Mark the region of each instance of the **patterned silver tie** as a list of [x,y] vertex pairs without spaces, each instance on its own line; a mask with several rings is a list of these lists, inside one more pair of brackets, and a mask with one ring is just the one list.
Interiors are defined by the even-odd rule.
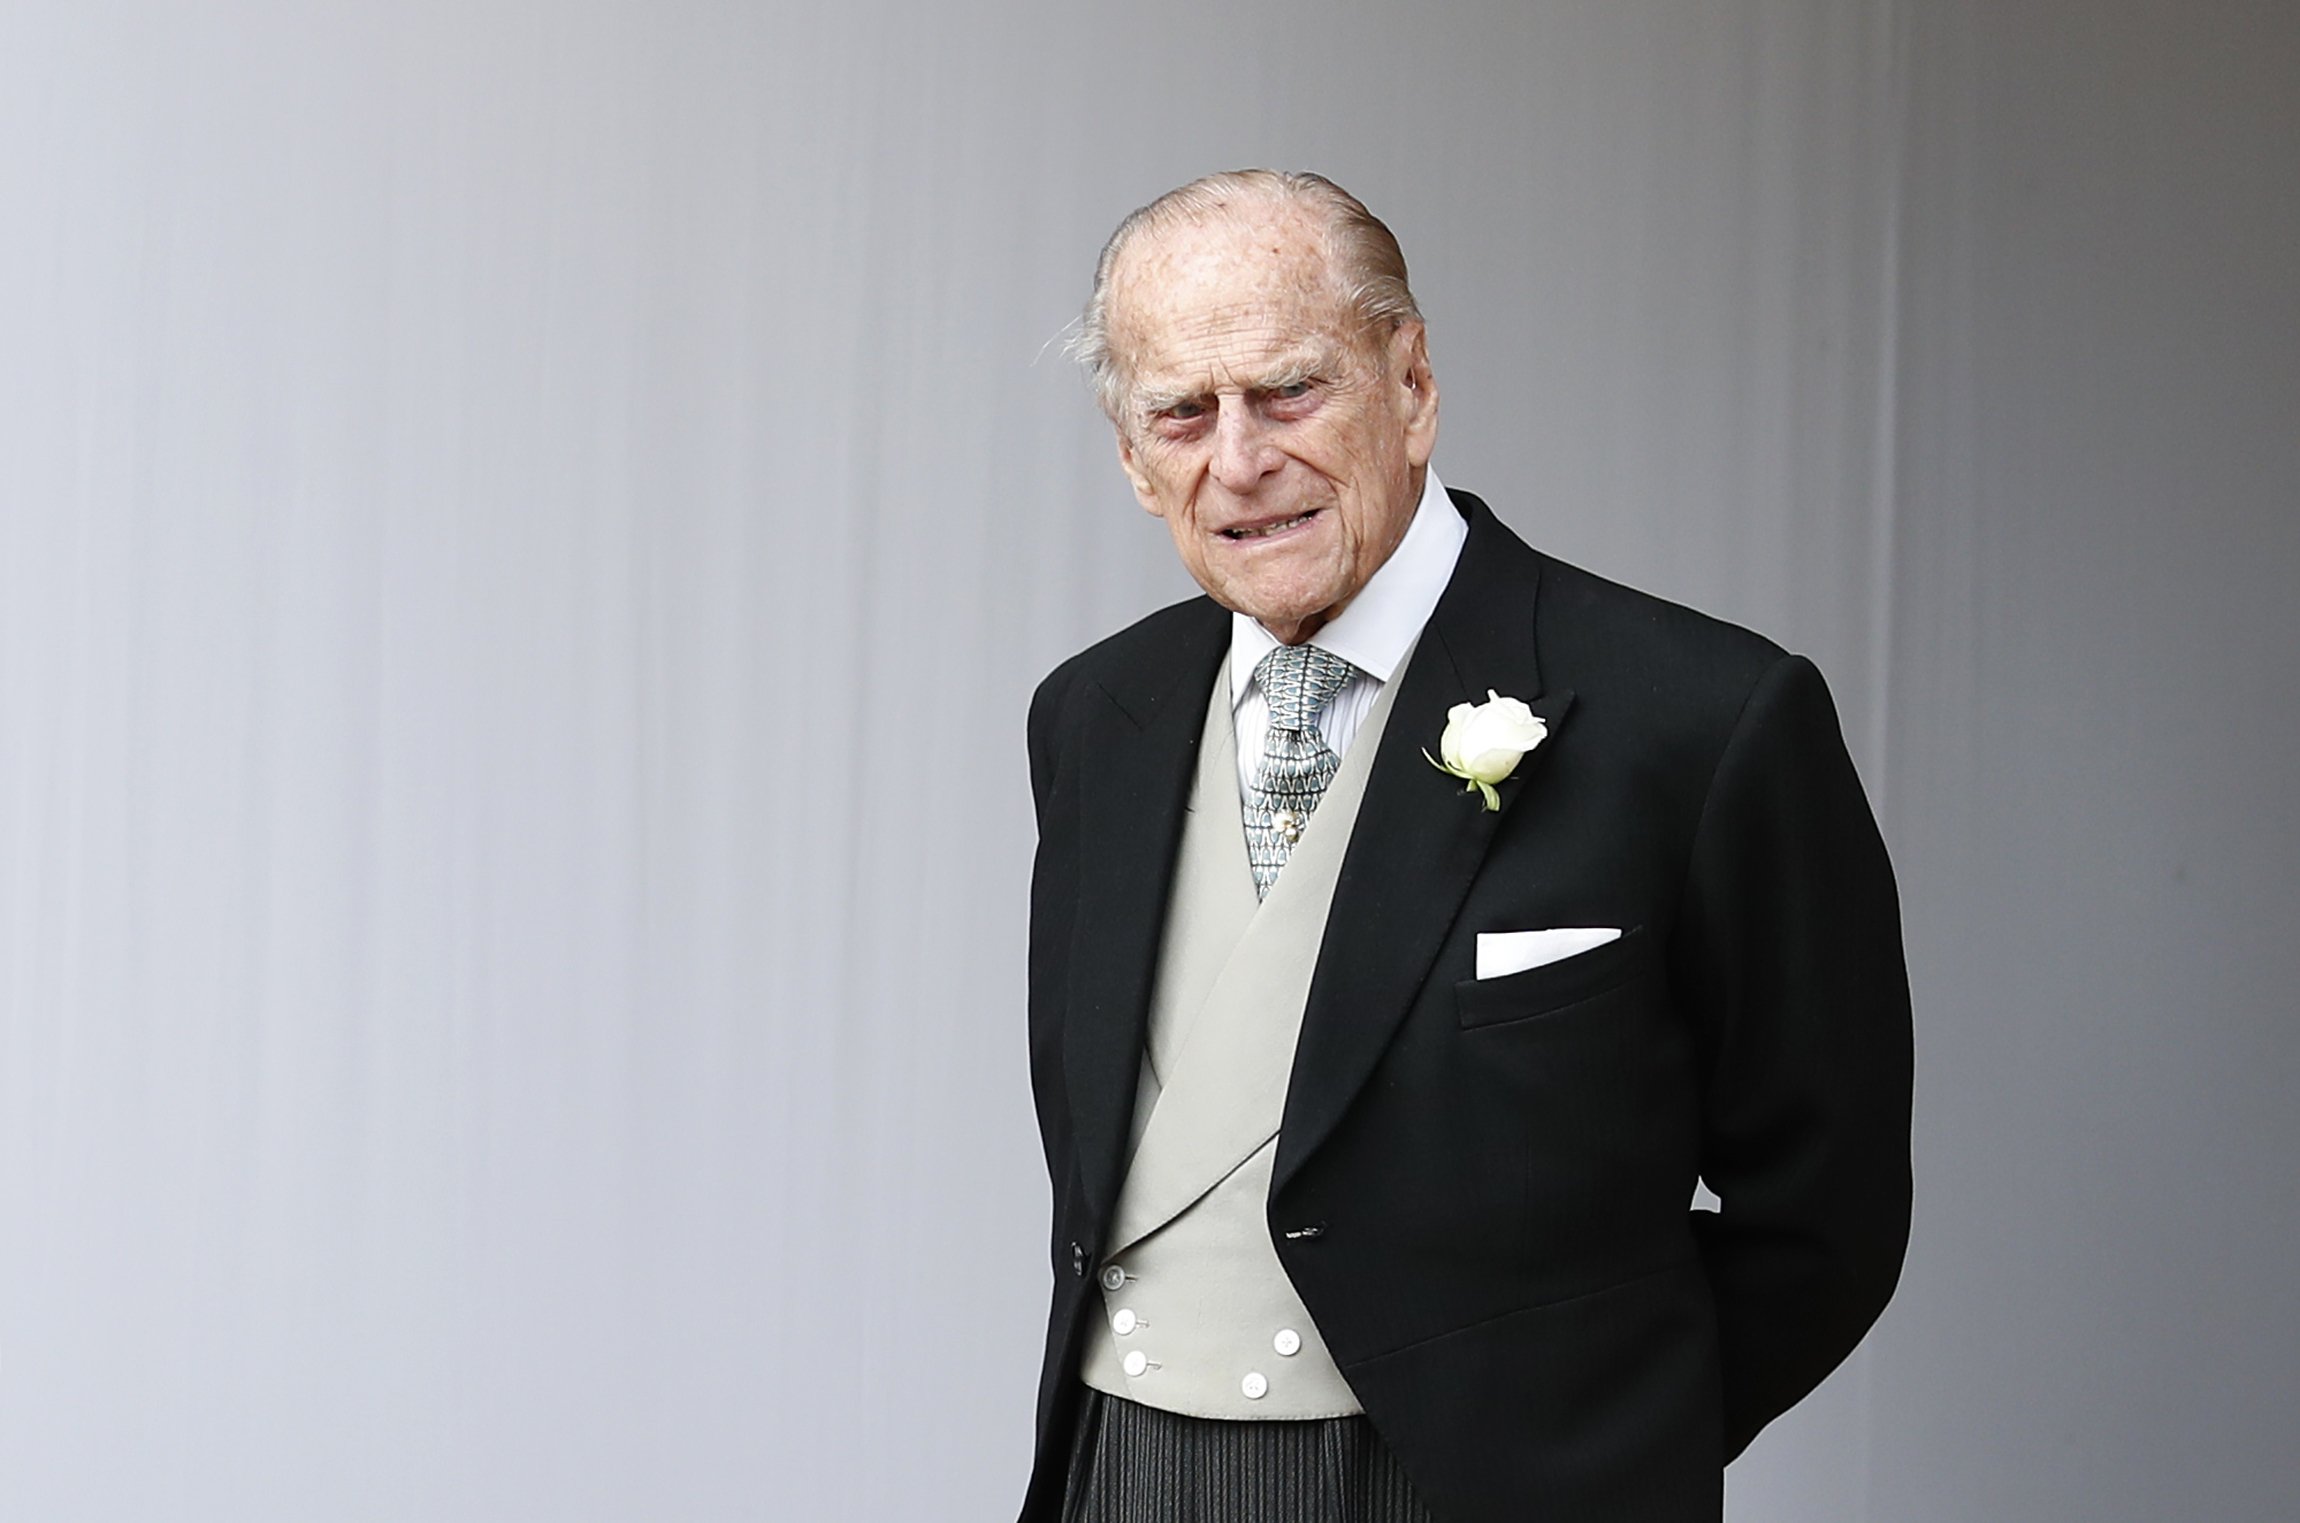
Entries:
[[1269,716],[1262,757],[1243,801],[1243,823],[1258,897],[1265,897],[1340,765],[1340,759],[1318,730],[1316,720],[1356,669],[1340,657],[1308,643],[1274,648],[1258,661],[1254,676],[1267,701]]

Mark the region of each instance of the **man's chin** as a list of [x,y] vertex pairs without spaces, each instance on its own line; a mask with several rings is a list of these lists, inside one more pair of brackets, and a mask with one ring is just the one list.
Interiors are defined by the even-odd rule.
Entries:
[[1286,643],[1298,643],[1335,616],[1346,603],[1347,596],[1339,597],[1331,577],[1275,578],[1237,578],[1220,579],[1200,578],[1202,587],[1213,600],[1228,610],[1248,616]]
[[1332,604],[1304,605],[1298,602],[1274,603],[1265,601],[1252,608],[1234,608],[1234,611],[1246,613],[1283,644],[1295,644],[1307,639],[1326,624],[1337,610]]

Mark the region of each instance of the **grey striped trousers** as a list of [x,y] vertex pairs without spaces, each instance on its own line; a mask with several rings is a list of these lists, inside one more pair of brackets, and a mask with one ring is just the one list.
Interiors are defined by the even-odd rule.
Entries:
[[1173,1414],[1088,1389],[1079,1421],[1063,1516],[1065,1523],[1431,1523],[1431,1518],[1392,1455],[1364,1416],[1304,1421],[1222,1421]]

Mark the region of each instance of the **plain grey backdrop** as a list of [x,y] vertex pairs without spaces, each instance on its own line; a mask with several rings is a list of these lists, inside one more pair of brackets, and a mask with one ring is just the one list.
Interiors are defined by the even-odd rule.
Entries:
[[1918,1016],[1917,1233],[1901,1295],[1860,1355],[1731,1471],[1737,1523],[2300,1518],[2300,1135],[2295,856],[2300,854],[2300,13],[2286,0],[1474,0],[1438,5],[792,3],[788,0],[0,0],[0,1517],[14,1523],[1003,1518],[1019,1501],[1043,1303],[1045,1193],[1023,1078],[1024,702],[1056,659],[1188,589],[1054,343],[1119,215],[1200,171],[1259,162],[1327,171],[1392,221],[1412,261],[1445,402],[1437,466],[1549,551],[1767,631],[1826,670],[1901,872]]

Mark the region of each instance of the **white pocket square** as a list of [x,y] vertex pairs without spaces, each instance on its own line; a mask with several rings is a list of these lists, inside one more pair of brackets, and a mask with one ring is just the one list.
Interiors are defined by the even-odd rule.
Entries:
[[1476,978],[1482,980],[1500,977],[1549,964],[1585,952],[1619,939],[1623,932],[1618,928],[1560,928],[1556,929],[1478,933],[1476,945]]

